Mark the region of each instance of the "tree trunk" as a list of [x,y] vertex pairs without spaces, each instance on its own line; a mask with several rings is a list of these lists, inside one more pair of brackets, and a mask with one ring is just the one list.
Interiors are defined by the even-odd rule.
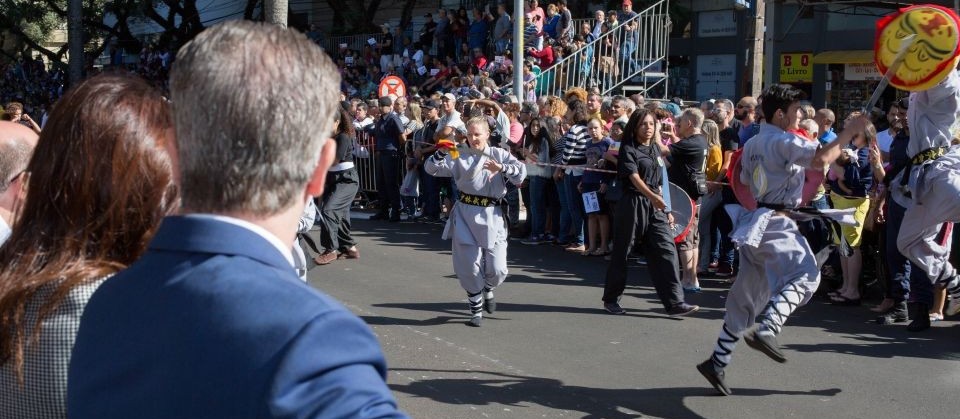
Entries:
[[287,19],[288,15],[288,0],[264,0],[264,13],[265,21],[270,23],[277,24],[284,27],[288,25]]
[[71,86],[78,84],[83,77],[85,61],[84,57],[83,32],[83,0],[69,0],[68,5],[68,34],[69,56],[69,68],[68,79]]

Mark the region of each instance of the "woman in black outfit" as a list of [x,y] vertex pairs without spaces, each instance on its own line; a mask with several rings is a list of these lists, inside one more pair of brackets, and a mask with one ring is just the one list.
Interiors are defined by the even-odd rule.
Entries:
[[355,135],[354,127],[348,114],[342,108],[337,115],[335,126],[337,148],[333,165],[328,171],[324,193],[318,204],[321,220],[321,245],[323,252],[313,259],[319,265],[326,265],[339,258],[355,259],[359,257],[359,251],[351,234],[350,216],[349,211],[352,203],[359,189],[359,176],[353,161],[353,146]]
[[696,311],[699,307],[685,303],[679,276],[677,255],[670,224],[673,220],[664,210],[666,206],[661,190],[663,183],[663,165],[662,152],[658,142],[659,123],[653,113],[641,107],[634,112],[625,128],[618,157],[618,176],[623,184],[623,194],[617,205],[612,256],[607,272],[603,300],[605,310],[612,314],[624,314],[624,310],[619,304],[619,299],[625,289],[627,273],[627,257],[635,239],[639,239],[648,262],[648,271],[657,293],[667,313],[673,316],[682,316]]

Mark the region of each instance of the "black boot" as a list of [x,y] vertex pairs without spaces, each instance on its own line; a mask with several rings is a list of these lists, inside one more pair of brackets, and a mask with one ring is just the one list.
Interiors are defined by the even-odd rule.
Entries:
[[917,302],[908,303],[909,315],[913,320],[907,327],[907,330],[913,332],[919,332],[930,328],[929,308],[926,304]]
[[908,307],[906,301],[901,301],[896,303],[891,309],[884,314],[876,318],[876,322],[881,325],[889,325],[909,321]]

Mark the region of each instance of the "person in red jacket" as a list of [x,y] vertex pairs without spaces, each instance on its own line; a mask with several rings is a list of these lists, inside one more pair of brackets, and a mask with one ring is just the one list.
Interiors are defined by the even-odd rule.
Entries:
[[537,50],[533,48],[528,49],[528,54],[533,57],[539,59],[539,67],[545,70],[554,64],[555,60],[554,53],[551,41],[547,42],[541,50]]

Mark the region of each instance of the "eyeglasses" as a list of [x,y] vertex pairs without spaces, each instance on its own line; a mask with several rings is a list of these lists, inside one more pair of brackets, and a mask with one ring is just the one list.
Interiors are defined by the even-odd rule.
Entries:
[[739,104],[735,107],[738,109],[750,109],[750,110],[754,109],[752,106]]

